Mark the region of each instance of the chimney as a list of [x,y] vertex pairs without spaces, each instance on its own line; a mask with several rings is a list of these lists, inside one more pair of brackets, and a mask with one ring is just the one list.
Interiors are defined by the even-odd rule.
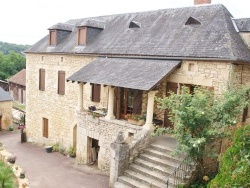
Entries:
[[211,3],[212,0],[194,0],[194,5],[208,4],[212,4]]

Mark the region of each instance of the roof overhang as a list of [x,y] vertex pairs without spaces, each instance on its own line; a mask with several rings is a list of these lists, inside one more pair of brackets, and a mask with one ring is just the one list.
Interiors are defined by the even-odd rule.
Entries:
[[154,88],[159,82],[167,76],[180,64],[180,60],[176,61],[170,60],[155,60],[119,58],[98,58],[89,64],[85,66],[69,77],[66,81],[75,81],[77,82],[101,84],[134,89],[145,90],[150,90]]

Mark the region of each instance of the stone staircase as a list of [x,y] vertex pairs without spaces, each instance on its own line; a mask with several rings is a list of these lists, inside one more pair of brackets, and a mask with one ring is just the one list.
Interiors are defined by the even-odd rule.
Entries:
[[[135,159],[134,163],[130,165],[128,170],[126,170],[124,175],[119,177],[117,182],[115,184],[115,188],[165,188],[167,187],[166,183],[169,177],[173,174],[175,170],[181,163],[184,160],[185,156],[173,157],[171,154],[173,150],[174,150],[176,146],[176,142],[173,138],[165,136],[161,136],[152,144],[147,148],[144,151],[137,159]],[[174,179],[170,178],[168,187],[170,188],[174,187]]]

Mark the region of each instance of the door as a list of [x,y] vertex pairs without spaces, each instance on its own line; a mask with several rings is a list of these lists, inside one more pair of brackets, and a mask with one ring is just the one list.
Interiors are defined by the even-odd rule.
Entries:
[[0,131],[2,131],[2,115],[0,115]]
[[129,114],[141,114],[142,104],[142,97],[143,91],[139,90],[124,88],[116,88],[115,91],[115,98],[114,113],[117,119],[125,119],[126,115]]

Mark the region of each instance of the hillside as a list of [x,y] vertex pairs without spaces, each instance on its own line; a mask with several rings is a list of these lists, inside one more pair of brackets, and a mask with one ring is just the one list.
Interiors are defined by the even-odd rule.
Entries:
[[0,40],[0,52],[2,52],[4,54],[8,54],[9,51],[12,50],[18,53],[20,53],[24,51],[30,47],[30,45],[22,45],[9,43],[5,42],[1,42]]

